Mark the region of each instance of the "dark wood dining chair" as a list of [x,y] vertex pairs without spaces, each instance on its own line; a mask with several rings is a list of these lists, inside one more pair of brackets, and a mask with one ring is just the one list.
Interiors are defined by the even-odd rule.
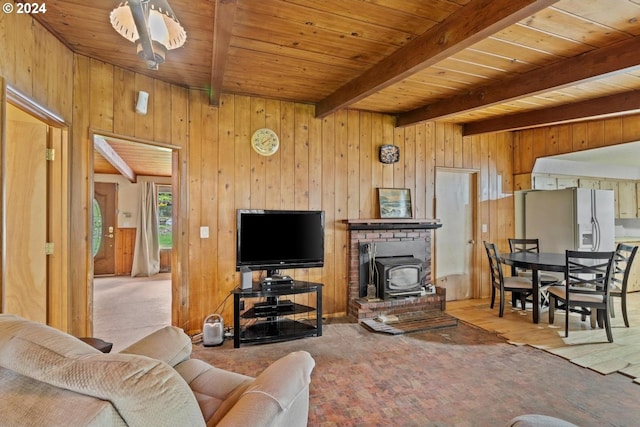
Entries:
[[627,311],[627,289],[630,270],[631,265],[635,257],[638,247],[619,243],[616,248],[614,258],[614,266],[610,285],[611,315],[612,319],[615,315],[612,298],[621,298],[621,310],[625,326],[629,327]]
[[[539,253],[539,238],[509,238],[508,240],[511,253],[512,252],[522,252]],[[540,284],[540,292],[542,299],[542,305],[548,305],[548,299],[547,290],[548,286],[560,283],[562,281],[562,277],[551,274],[540,272],[538,276]],[[532,272],[529,270],[520,269],[514,266],[511,266],[511,270],[512,276],[516,276],[532,278]]]
[[548,287],[549,303],[549,323],[553,325],[555,310],[559,306],[565,309],[565,337],[568,337],[570,312],[577,312],[583,315],[583,321],[586,316],[596,316],[598,324],[604,325],[609,343],[613,341],[609,315],[609,297],[610,283],[613,271],[614,252],[570,251],[566,250],[566,259],[565,276],[564,285]]
[[[512,252],[522,252],[539,253],[539,239],[535,238],[509,238],[508,240],[511,253]],[[560,277],[545,273],[539,273],[539,279],[542,284],[547,284],[556,283],[562,281]],[[515,268],[517,267],[512,266],[512,275],[525,276],[531,276],[531,271]]]
[[491,276],[492,290],[490,308],[494,307],[496,292],[498,290],[500,300],[499,317],[503,317],[504,311],[505,291],[510,292],[520,300],[522,308],[524,311],[526,297],[532,294],[532,283],[531,279],[515,276],[509,277],[505,277],[503,273],[502,264],[498,249],[494,243],[490,243],[485,241],[484,244],[489,261]]

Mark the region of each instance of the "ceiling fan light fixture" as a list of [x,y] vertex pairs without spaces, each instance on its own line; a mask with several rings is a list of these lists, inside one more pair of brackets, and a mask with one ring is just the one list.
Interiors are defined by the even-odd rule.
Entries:
[[138,57],[148,63],[147,64],[149,69],[158,69],[158,65],[164,62],[166,55],[167,50],[163,45],[152,40],[152,44],[153,58],[148,58],[145,52],[145,48],[139,39],[136,43],[136,49]]
[[137,54],[148,63],[148,67],[155,70],[165,59],[167,51],[181,47],[186,41],[186,33],[166,0],[129,0],[121,2],[110,14],[110,21],[113,28],[123,37],[136,44]]

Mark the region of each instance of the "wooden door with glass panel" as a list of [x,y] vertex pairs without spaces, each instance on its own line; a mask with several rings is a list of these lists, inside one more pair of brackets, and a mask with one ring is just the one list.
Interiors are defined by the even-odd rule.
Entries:
[[115,257],[116,215],[116,204],[117,184],[112,183],[94,182],[94,189],[93,214],[93,241],[94,265],[94,275],[111,275],[115,274]]

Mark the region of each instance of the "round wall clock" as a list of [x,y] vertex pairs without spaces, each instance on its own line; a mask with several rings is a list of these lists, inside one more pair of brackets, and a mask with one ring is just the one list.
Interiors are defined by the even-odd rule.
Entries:
[[269,156],[274,154],[278,150],[279,146],[279,139],[277,135],[273,130],[266,128],[262,128],[255,131],[251,139],[251,143],[254,150],[259,154],[265,156]]

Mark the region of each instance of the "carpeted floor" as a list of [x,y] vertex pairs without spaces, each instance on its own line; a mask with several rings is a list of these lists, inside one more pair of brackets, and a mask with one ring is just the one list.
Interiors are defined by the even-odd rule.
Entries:
[[[302,349],[310,352],[316,361],[311,384],[309,427],[350,426],[502,426],[514,416],[525,413],[540,413],[562,417],[581,426],[640,426],[640,387],[618,373],[603,375],[531,346],[511,345],[498,335],[460,321],[457,327],[400,335],[374,333],[355,323],[343,323],[338,319],[329,319],[323,328],[324,336],[281,343],[233,348],[232,340],[226,340],[221,347],[210,348],[194,345],[194,356],[209,361],[219,367],[255,376],[275,360],[291,351]],[[170,276],[151,278],[101,278],[95,282],[94,335],[113,342],[115,352],[152,331],[170,322]],[[521,318],[515,329],[523,330]]]
[[355,323],[339,323],[335,319],[324,326],[323,336],[267,345],[244,346],[234,350],[232,340],[226,340],[222,346],[206,348],[195,344],[193,356],[207,361],[218,367],[254,376],[275,360],[291,351],[306,349],[316,360],[310,391],[309,427],[389,426],[502,426],[515,416],[528,413],[538,413],[560,417],[581,426],[638,426],[640,422],[640,387],[619,374],[603,375],[570,363],[561,358],[532,347],[511,345],[496,335],[461,322],[455,327],[401,335],[391,335],[372,332]]
[[95,278],[93,292],[94,296],[93,315],[93,336],[98,337],[113,344],[113,352],[117,352],[163,326],[171,324],[171,273],[162,273],[151,277],[140,277],[116,276]]

